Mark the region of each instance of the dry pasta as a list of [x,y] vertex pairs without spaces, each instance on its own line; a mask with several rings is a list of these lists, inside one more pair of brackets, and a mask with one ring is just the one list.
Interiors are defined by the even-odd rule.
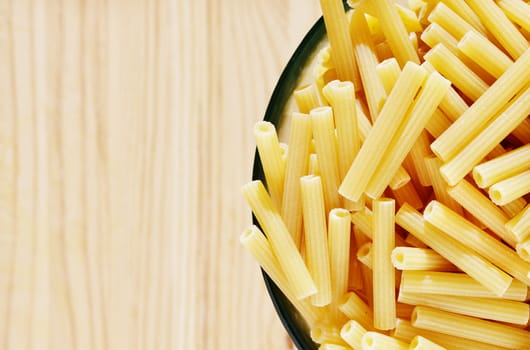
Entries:
[[456,314],[427,307],[419,306],[414,309],[411,321],[413,326],[424,329],[433,330],[450,335],[454,335],[477,341],[485,342],[494,345],[506,347],[514,349],[524,349],[530,347],[530,333],[522,329],[476,318]]
[[300,178],[303,209],[305,236],[307,266],[312,276],[317,288],[317,293],[311,297],[312,304],[316,306],[325,306],[331,303],[332,296],[331,287],[330,264],[327,236],[326,219],[323,190],[320,177],[312,175],[308,175]]
[[[340,0],[320,0],[328,36],[316,49],[288,101],[281,114],[287,116],[288,140],[278,139],[272,123],[259,122],[255,130],[273,131],[271,138],[256,139],[258,151],[268,191],[260,180],[243,186],[243,194],[263,231],[253,226],[242,235],[240,240],[308,324],[307,333],[320,350],[371,349],[530,349],[530,209],[527,202],[530,191],[530,58],[527,1],[517,0],[374,0],[348,1],[352,10],[345,12]],[[294,334],[304,331],[294,324]]]

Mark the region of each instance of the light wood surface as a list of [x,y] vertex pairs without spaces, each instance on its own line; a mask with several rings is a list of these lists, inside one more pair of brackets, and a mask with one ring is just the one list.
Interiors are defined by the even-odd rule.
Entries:
[[263,116],[267,102],[280,73],[298,43],[319,15],[318,1],[223,0],[0,0],[0,349],[14,350],[39,349],[136,349],[289,349],[293,347],[273,310],[257,266],[239,245],[239,234],[250,222],[250,213],[240,194],[240,186],[250,179],[254,148],[252,125]]

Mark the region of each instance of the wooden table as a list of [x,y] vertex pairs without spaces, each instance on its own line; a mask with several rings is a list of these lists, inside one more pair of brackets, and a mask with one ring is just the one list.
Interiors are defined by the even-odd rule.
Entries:
[[44,349],[137,349],[278,350],[292,348],[267,296],[258,268],[239,244],[239,234],[250,222],[250,213],[240,194],[240,186],[250,179],[254,146],[252,127],[263,115],[268,98],[287,60],[320,12],[318,1],[224,0],[0,0],[0,217],[0,348],[9,350]]

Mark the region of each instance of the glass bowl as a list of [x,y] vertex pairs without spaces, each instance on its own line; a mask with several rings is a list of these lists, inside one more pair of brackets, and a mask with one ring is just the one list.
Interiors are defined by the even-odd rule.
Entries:
[[[276,126],[281,140],[288,127],[282,125],[286,120],[293,104],[291,96],[294,90],[302,84],[302,76],[305,67],[309,69],[312,59],[318,52],[319,46],[326,42],[326,31],[322,16],[314,25],[306,35],[288,62],[279,79],[274,90],[265,113],[264,120],[271,122]],[[304,320],[301,316],[265,272],[262,271],[266,287],[281,321],[297,348],[301,350],[318,350],[318,345],[313,342],[310,336],[309,330]],[[263,171],[259,157],[256,151],[254,160],[253,175],[254,180],[259,179],[265,182]],[[254,225],[258,225],[257,220],[253,218]]]

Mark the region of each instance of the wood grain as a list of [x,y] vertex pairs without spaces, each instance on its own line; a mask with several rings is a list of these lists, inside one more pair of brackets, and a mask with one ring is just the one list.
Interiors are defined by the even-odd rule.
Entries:
[[239,234],[250,222],[250,213],[241,196],[239,187],[250,179],[254,150],[251,126],[263,116],[268,98],[287,60],[321,12],[316,1],[291,0],[287,1],[77,0],[0,0],[0,211],[0,348],[9,350],[42,349],[293,349],[272,307],[257,266],[239,245]]

